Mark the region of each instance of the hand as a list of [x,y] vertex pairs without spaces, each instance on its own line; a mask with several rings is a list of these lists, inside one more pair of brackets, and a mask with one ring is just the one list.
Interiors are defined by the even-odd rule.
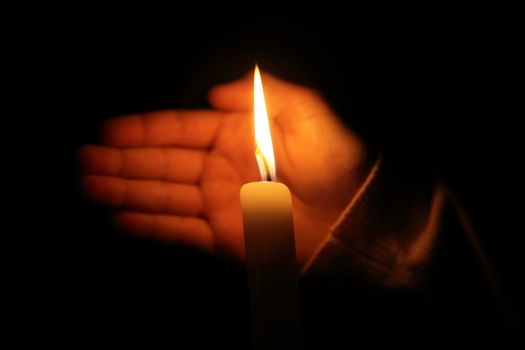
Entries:
[[[121,117],[110,120],[103,126],[103,146],[84,146],[79,155],[84,172],[82,180],[86,192],[92,199],[115,208],[114,219],[119,226],[132,233],[186,244],[215,253],[222,252],[240,259],[244,259],[244,242],[239,194],[240,188],[244,183],[260,180],[254,152],[253,112],[253,79],[247,77],[241,80],[213,88],[208,95],[214,110],[170,110]],[[299,265],[304,264],[320,245],[361,184],[368,169],[364,143],[342,123],[319,94],[311,89],[285,82],[267,74],[262,76],[275,152],[278,180],[286,184],[292,193],[297,254]]]

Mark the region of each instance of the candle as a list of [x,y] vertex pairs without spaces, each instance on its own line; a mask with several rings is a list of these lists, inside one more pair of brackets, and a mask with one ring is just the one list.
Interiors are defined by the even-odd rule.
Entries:
[[240,192],[248,273],[250,288],[255,345],[257,349],[302,349],[302,340],[300,322],[300,308],[298,278],[298,268],[296,259],[293,224],[291,195],[289,189],[283,184],[275,181],[276,175],[274,154],[260,73],[257,65],[254,74],[254,116],[256,148],[255,155],[263,181],[250,183],[243,185]]

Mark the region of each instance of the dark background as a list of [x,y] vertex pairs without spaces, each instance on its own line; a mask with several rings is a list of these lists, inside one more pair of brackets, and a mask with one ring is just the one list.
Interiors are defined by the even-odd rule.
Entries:
[[27,55],[21,64],[36,71],[30,84],[20,84],[40,97],[30,103],[40,111],[21,115],[39,136],[30,162],[32,185],[45,191],[34,210],[38,217],[20,222],[20,231],[30,230],[39,237],[23,246],[36,261],[31,268],[32,302],[35,317],[30,317],[45,338],[99,343],[108,336],[114,343],[162,339],[172,346],[192,342],[194,348],[221,344],[234,348],[249,348],[250,334],[247,282],[244,267],[180,247],[128,237],[110,227],[106,212],[84,200],[77,187],[78,177],[74,155],[80,145],[97,141],[97,127],[108,117],[134,112],[165,108],[206,107],[206,90],[215,84],[237,78],[252,68],[255,61],[272,74],[319,88],[343,118],[371,144],[379,147],[409,170],[428,169],[448,184],[470,213],[515,314],[522,314],[522,278],[521,213],[520,128],[517,124],[521,115],[514,110],[518,91],[512,87],[517,79],[516,24],[509,10],[486,8],[340,8],[315,6],[289,9],[269,4],[259,8],[245,8],[238,14],[234,8],[195,6],[165,9],[87,9],[48,9],[44,17],[36,13]]

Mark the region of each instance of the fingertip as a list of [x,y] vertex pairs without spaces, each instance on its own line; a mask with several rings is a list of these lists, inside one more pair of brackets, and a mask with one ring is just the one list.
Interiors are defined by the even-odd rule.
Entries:
[[141,215],[137,213],[122,212],[118,212],[112,215],[112,221],[114,226],[121,230],[135,235],[142,236],[151,235],[152,219],[151,215]]
[[86,174],[101,175],[118,175],[120,167],[122,163],[119,156],[119,152],[117,149],[103,146],[93,145],[85,145],[80,148],[77,155],[77,161],[81,172]]
[[222,103],[222,85],[218,85],[211,88],[208,92],[207,96],[208,100],[212,106],[217,108],[221,108]]
[[123,201],[124,189],[121,183],[113,179],[102,176],[90,175],[85,175],[80,180],[82,189],[89,199],[96,203],[112,207],[116,207],[121,205]]
[[80,184],[81,188],[86,195],[89,199],[95,202],[101,202],[104,195],[104,189],[100,185],[100,184],[94,176],[88,175],[83,175],[80,180]]
[[142,119],[137,115],[131,115],[133,116],[114,117],[104,122],[100,130],[100,137],[103,144],[110,146],[126,146],[139,145],[143,142],[144,136],[144,131]]
[[119,117],[115,117],[106,120],[101,124],[98,130],[98,132],[99,142],[102,144],[109,145],[112,143],[113,135],[115,135],[116,131],[116,126],[117,120],[118,120],[122,119]]
[[208,91],[208,99],[210,104],[216,108],[230,110],[246,110],[251,108],[251,97],[253,93],[253,86],[249,79],[243,78],[243,79],[228,83],[215,86]]

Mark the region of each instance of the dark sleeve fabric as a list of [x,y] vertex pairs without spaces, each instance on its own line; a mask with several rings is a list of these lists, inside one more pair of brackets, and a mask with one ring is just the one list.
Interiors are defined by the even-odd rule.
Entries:
[[444,186],[415,171],[401,170],[382,158],[376,162],[364,183],[327,238],[302,271],[302,286],[305,326],[312,346],[339,346],[350,336],[357,343],[377,345],[423,346],[427,348],[439,347],[454,344],[488,344],[503,345],[512,341],[501,305],[494,292],[494,281],[485,258],[473,231],[464,226],[466,218]]
[[374,283],[392,286],[405,286],[413,284],[418,277],[419,270],[428,256],[431,245],[435,239],[437,228],[437,220],[443,199],[442,189],[435,186],[426,179],[402,176],[380,159],[374,166],[364,183],[347,208],[320,249],[306,265],[302,273],[310,275],[328,275],[341,274],[348,278],[359,278]]

